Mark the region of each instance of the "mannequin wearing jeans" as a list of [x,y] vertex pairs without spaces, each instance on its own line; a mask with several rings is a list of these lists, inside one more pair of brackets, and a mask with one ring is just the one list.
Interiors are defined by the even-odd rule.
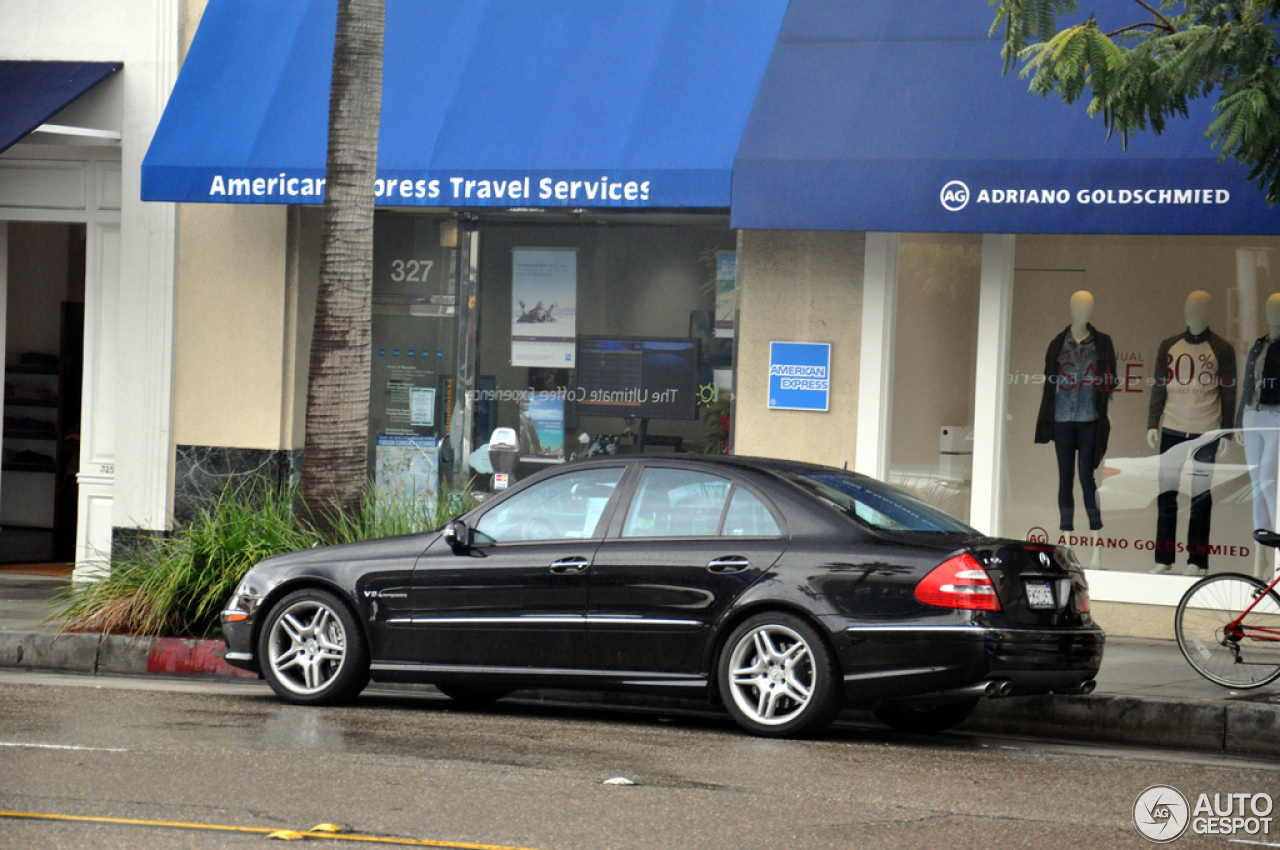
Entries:
[[1162,342],[1157,353],[1155,379],[1148,415],[1148,443],[1161,452],[1154,573],[1170,572],[1176,556],[1177,499],[1182,471],[1189,457],[1192,465],[1191,500],[1185,574],[1194,575],[1207,573],[1212,507],[1211,491],[1215,459],[1226,447],[1221,438],[1204,438],[1208,432],[1230,428],[1234,425],[1236,374],[1235,352],[1231,345],[1208,329],[1208,315],[1212,300],[1207,291],[1190,292],[1184,307],[1187,330]]
[[1090,323],[1094,307],[1094,297],[1084,290],[1074,293],[1070,302],[1072,324],[1050,342],[1045,359],[1045,387],[1036,429],[1036,443],[1054,442],[1059,475],[1058,498],[1061,531],[1074,531],[1074,490],[1077,473],[1090,530],[1103,528],[1096,492],[1095,471],[1105,454],[1109,431],[1107,404],[1115,383],[1115,353],[1110,337],[1097,331]]
[[1268,334],[1257,340],[1250,349],[1242,379],[1240,410],[1237,419],[1237,427],[1241,428],[1253,492],[1253,524],[1255,529],[1273,530],[1275,526],[1277,483],[1277,465],[1280,461],[1280,292],[1268,298],[1265,310],[1269,328]]

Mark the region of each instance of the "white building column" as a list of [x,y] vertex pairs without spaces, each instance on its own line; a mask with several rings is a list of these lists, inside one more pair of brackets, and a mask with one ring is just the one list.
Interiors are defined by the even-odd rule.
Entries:
[[1010,339],[1012,328],[1012,310],[1015,239],[1014,235],[985,235],[983,239],[979,305],[974,424],[973,474],[970,524],[982,532],[995,536],[1000,534],[1001,510],[1004,474],[1004,451]]
[[883,480],[888,478],[891,442],[890,435],[893,400],[892,387],[898,271],[899,237],[898,233],[875,233],[867,232],[865,249],[855,466],[858,472]]
[[80,580],[95,577],[108,567],[112,537],[116,431],[120,277],[121,273],[121,227],[117,221],[91,222],[87,225],[86,245],[85,330],[85,366],[82,395],[80,464],[77,477],[78,491],[75,579]]
[[142,31],[137,59],[125,54],[120,184],[119,279],[117,304],[103,304],[103,319],[114,305],[116,322],[101,324],[100,354],[114,348],[112,363],[102,361],[102,369],[114,369],[114,376],[97,376],[104,391],[114,381],[114,464],[87,469],[85,474],[113,474],[111,521],[113,528],[162,531],[168,527],[172,497],[172,389],[176,232],[176,206],[140,200],[141,164],[178,73],[181,6],[165,0],[152,0],[148,30]]

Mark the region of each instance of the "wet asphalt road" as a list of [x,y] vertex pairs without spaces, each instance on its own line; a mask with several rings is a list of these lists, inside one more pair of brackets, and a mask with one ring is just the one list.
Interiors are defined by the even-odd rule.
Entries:
[[[840,727],[816,741],[786,742],[749,738],[721,717],[598,710],[505,702],[486,712],[464,713],[436,695],[367,693],[354,708],[297,708],[279,703],[264,686],[0,673],[0,811],[296,830],[334,822],[350,835],[546,850],[625,848],[674,848],[1019,847],[1149,847],[1132,826],[1131,809],[1140,790],[1164,782],[1189,794],[1264,791],[1280,798],[1280,764],[1165,752],[1075,747],[957,734],[922,739],[869,728]],[[261,833],[2,817],[0,848],[91,847],[251,847],[268,841]],[[1228,846],[1223,839],[1187,836],[1174,847]],[[362,847],[369,843],[325,841],[325,847]],[[633,780],[634,786],[603,785],[618,775]],[[1280,847],[1280,835],[1261,836]]]

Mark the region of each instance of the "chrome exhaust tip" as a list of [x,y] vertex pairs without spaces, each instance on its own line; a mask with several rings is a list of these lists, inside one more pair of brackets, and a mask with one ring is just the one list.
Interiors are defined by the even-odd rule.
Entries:
[[1082,695],[1086,695],[1092,693],[1095,689],[1097,684],[1095,680],[1091,679],[1085,681],[1080,685],[1079,692]]
[[1009,696],[1012,692],[1013,687],[1011,682],[1007,680],[994,680],[986,683],[983,690],[984,694],[989,698],[999,698]]

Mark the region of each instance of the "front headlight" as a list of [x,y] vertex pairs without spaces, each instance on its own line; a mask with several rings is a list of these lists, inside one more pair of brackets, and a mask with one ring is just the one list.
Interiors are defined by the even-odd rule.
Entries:
[[246,575],[239,585],[222,613],[222,618],[228,622],[239,622],[249,619],[255,612],[262,598],[262,591],[251,573]]

